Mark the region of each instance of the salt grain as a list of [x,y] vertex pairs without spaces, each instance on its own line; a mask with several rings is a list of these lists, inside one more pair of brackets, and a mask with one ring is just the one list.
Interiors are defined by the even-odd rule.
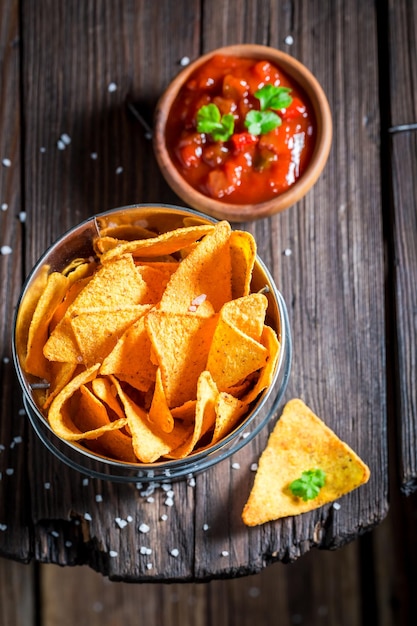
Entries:
[[88,521],[92,521],[92,518],[90,514],[89,513],[85,513],[84,515],[84,519]]
[[191,477],[193,478],[188,479],[188,485],[191,487],[195,487],[196,483],[195,478]]
[[47,490],[49,490],[51,487],[51,483],[49,482],[45,482],[44,484],[44,488]]
[[0,523],[0,531],[4,531],[3,532],[7,530],[7,525],[5,524]]
[[66,541],[65,542],[65,547],[69,548],[72,547],[73,543],[72,545],[72,541],[68,540]]
[[170,551],[170,555],[176,558],[177,557],[179,556],[179,550],[176,548],[175,548]]
[[333,504],[333,508],[336,510],[340,510],[341,506],[338,502],[334,502]]
[[8,364],[10,361],[9,357],[5,356],[4,358],[3,356],[3,362],[4,364]]
[[258,464],[256,463],[252,463],[250,467],[250,470],[254,472],[256,472],[258,468]]
[[88,478],[84,478],[82,482],[83,487],[84,486],[87,486],[89,484],[89,480]]
[[59,533],[56,531],[51,531],[51,533],[50,533],[53,537],[57,538],[59,537]]
[[123,167],[122,166],[118,166],[115,171],[116,175],[120,175],[123,171]]
[[5,245],[0,248],[0,253],[3,255],[8,255],[12,253],[12,249],[10,246],[6,245]]
[[237,462],[233,462],[235,463],[231,463],[233,464],[231,465],[232,469],[240,469],[240,464]]
[[188,66],[190,62],[190,58],[187,56],[185,56],[180,59],[180,65],[183,67]]
[[70,136],[66,133],[63,133],[60,138],[61,141],[66,145],[70,145],[71,141],[71,140]]
[[285,257],[286,256],[291,256],[292,254],[292,250],[288,248],[286,249],[285,249],[283,253]]
[[6,475],[8,476],[12,476],[14,473],[14,469],[12,468],[7,468],[5,471]]
[[155,501],[154,497],[150,496],[146,499],[146,502],[151,503],[153,503]]
[[97,160],[98,156],[99,155],[95,152],[93,152],[90,154],[90,158],[93,160]]
[[16,444],[18,444],[22,443],[23,440],[21,436],[15,436],[13,440]]
[[62,151],[65,150],[66,146],[66,145],[60,138],[57,142],[57,148]]
[[143,523],[141,523],[141,525],[139,527],[139,531],[142,533],[148,533],[150,529],[150,528],[147,524]]
[[153,568],[153,564],[151,563],[147,563],[146,566],[147,569],[149,570]]
[[118,517],[115,519],[116,524],[122,529],[127,526],[127,521]]
[[8,158],[3,158],[2,161],[3,166],[6,167],[10,167],[11,165],[12,164],[10,159]]
[[151,555],[152,553],[152,549],[148,547],[144,546],[141,546],[140,549],[140,554],[145,555]]
[[42,153],[46,153],[46,148],[43,146],[41,146],[39,150],[41,154]]
[[19,221],[22,223],[26,222],[26,218],[27,216],[26,212],[22,211],[19,214]]
[[284,42],[288,45],[292,45],[294,42],[293,36],[289,35],[285,38]]
[[114,82],[110,82],[108,86],[108,92],[112,93],[116,91],[117,89],[117,84]]
[[1,206],[1,210],[3,211],[7,211],[8,207],[8,204],[6,203],[2,203]]
[[170,497],[166,498],[166,499],[164,503],[167,506],[172,507],[174,503],[173,499]]
[[110,550],[109,552],[109,556],[113,558],[117,557],[118,556],[118,552],[113,550]]
[[221,556],[225,557],[229,556],[229,552],[225,550],[221,552]]
[[126,520],[129,524],[130,523],[133,521],[133,517],[129,515],[130,516],[127,516]]
[[95,499],[96,502],[98,503],[103,501],[103,498],[101,494],[96,494]]
[[210,530],[209,529],[209,525],[206,523],[204,523],[202,528],[203,530],[204,531]]
[[165,514],[163,514],[160,516],[160,520],[162,521],[166,521],[168,518],[169,517]]

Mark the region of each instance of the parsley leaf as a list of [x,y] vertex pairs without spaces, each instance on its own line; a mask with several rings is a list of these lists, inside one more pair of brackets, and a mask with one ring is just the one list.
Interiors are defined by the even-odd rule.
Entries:
[[311,469],[302,473],[300,478],[293,481],[289,486],[292,493],[296,496],[301,498],[305,501],[313,499],[318,496],[320,490],[324,485],[326,476],[324,471],[320,469]]
[[269,84],[263,87],[253,95],[260,101],[260,107],[261,111],[268,109],[280,110],[288,108],[292,102],[292,97],[288,94],[291,92],[291,88],[285,87],[279,87]]
[[274,129],[282,124],[281,118],[275,113],[271,111],[258,111],[253,109],[247,113],[244,124],[248,128],[249,134],[256,135],[264,134]]
[[218,107],[214,103],[210,103],[201,107],[197,113],[197,131],[200,133],[206,133],[211,135],[214,141],[227,141],[233,133],[234,129],[234,116],[231,114],[226,114],[222,116]]

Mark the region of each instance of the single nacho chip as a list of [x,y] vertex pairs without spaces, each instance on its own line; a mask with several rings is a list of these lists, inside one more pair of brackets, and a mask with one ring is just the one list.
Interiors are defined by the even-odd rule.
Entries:
[[262,369],[261,369],[257,380],[251,389],[245,394],[239,394],[243,401],[248,405],[254,401],[259,396],[261,392],[270,387],[273,381],[275,372],[280,354],[281,345],[274,330],[266,324],[263,329],[260,342],[265,346],[268,352],[268,358],[266,363]]
[[249,233],[245,231],[236,231],[231,232],[230,241],[231,264],[232,270],[232,297],[235,299],[244,296],[249,295],[253,269],[256,257],[256,243],[254,237]]
[[248,404],[242,401],[228,393],[224,392],[220,392],[217,397],[215,405],[215,414],[216,416],[214,430],[211,442],[211,444],[217,443],[232,431],[248,410]]
[[229,243],[231,228],[227,222],[218,222],[199,244],[180,264],[178,268],[169,281],[159,305],[161,310],[176,313],[184,313],[188,311],[191,304],[195,298],[204,295],[207,301],[211,303],[216,313],[224,304],[232,299],[231,284],[231,270],[230,247]]
[[236,327],[242,332],[258,342],[260,341],[264,326],[265,315],[268,304],[266,296],[259,293],[253,293],[233,300],[225,304],[221,310],[221,315],[227,323]]
[[105,252],[101,257],[101,262],[105,264],[126,254],[136,257],[158,257],[174,253],[198,240],[213,229],[213,225],[203,225],[184,228],[179,228],[162,234],[152,238],[142,239],[126,242],[122,242]]
[[33,315],[29,329],[25,368],[28,372],[42,378],[48,377],[48,362],[43,353],[43,347],[47,340],[49,324],[56,309],[63,299],[68,288],[68,279],[59,272],[54,272],[48,276],[44,290],[39,299]]
[[160,369],[158,368],[156,375],[155,387],[152,402],[149,411],[149,418],[151,422],[155,424],[164,432],[170,433],[174,427],[174,419],[168,406],[162,382],[161,373]]
[[92,380],[91,384],[93,392],[97,398],[98,398],[119,418],[125,417],[122,408],[117,399],[117,392],[114,386],[108,378],[99,376]]
[[215,324],[215,317],[209,318],[196,317],[193,313],[175,314],[164,311],[155,310],[148,313],[145,323],[160,370],[167,403],[170,408],[176,407],[196,398],[197,383],[200,373],[205,370]]
[[45,400],[42,404],[44,410],[48,408],[55,397],[72,379],[74,376],[78,364],[70,363],[51,362],[49,368],[49,374],[48,379],[50,383]]
[[[242,514],[242,519],[246,525],[253,526],[284,517],[298,514],[315,509],[327,503],[334,501],[368,481],[370,474],[369,468],[348,445],[338,438],[334,432],[299,399],[293,399],[287,403],[282,414],[268,440],[267,445],[259,460],[259,464],[252,489]],[[294,495],[290,489],[290,484],[312,468],[318,468],[325,473],[325,482],[316,498],[306,501]]]

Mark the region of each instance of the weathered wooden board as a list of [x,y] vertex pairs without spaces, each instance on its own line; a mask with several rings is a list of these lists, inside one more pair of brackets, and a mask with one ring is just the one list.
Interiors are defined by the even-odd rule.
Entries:
[[[179,202],[159,174],[149,141],[125,104],[132,99],[150,122],[157,97],[180,68],[180,60],[225,44],[252,40],[284,49],[303,61],[315,73],[328,95],[334,119],[334,144],[325,172],[307,198],[282,215],[258,223],[241,225],[255,234],[260,252],[288,303],[294,342],[294,358],[291,382],[285,397],[300,396],[369,463],[372,473],[370,483],[342,500],[340,511],[329,506],[307,515],[252,529],[244,528],[239,516],[254,477],[249,469],[266,443],[267,430],[230,460],[197,477],[195,487],[186,481],[173,485],[174,507],[167,506],[165,493],[159,488],[149,500],[143,489],[88,480],[50,456],[30,430],[20,462],[28,471],[31,519],[21,532],[33,532],[33,546],[25,552],[21,543],[15,556],[62,564],[85,563],[117,581],[203,580],[258,572],[274,560],[293,561],[314,546],[336,549],[381,521],[387,512],[387,476],[383,246],[379,170],[376,6],[370,1],[287,3],[235,0],[204,3],[188,0],[149,2],[39,2],[22,1],[22,28],[26,38],[21,57],[25,163],[22,192],[27,218],[25,229],[24,275],[47,246],[75,223],[101,210],[137,202]],[[10,427],[10,415],[18,416],[19,394],[8,386],[1,419]],[[20,282],[13,263],[7,272],[15,290]],[[142,521],[151,527],[146,535],[137,531]],[[71,141],[60,148],[58,142],[65,132]],[[169,554],[174,547],[180,551],[177,558]],[[10,546],[7,531],[0,539]],[[131,520],[122,529],[117,520]],[[24,516],[23,500],[17,514]],[[24,489],[13,490],[23,499]]]
[[[417,383],[415,374],[417,363],[417,327],[416,316],[417,298],[415,286],[417,282],[417,220],[416,205],[417,195],[415,182],[417,178],[416,158],[417,150],[417,105],[416,96],[417,74],[417,9],[416,2],[403,2],[390,3],[389,20],[389,38],[390,118],[389,123],[391,128],[389,146],[391,157],[390,169],[392,178],[390,187],[392,200],[391,215],[389,228],[390,258],[390,276],[395,294],[394,303],[396,324],[392,336],[397,348],[397,360],[398,382],[394,390],[396,394],[395,421],[398,430],[400,475],[399,479],[406,495],[417,489]],[[406,130],[409,124],[413,130]]]

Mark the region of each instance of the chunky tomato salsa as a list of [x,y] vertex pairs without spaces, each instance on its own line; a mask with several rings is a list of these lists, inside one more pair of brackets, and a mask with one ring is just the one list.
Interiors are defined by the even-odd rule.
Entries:
[[259,203],[270,199],[286,190],[302,175],[313,151],[316,129],[313,111],[304,93],[286,74],[268,61],[217,55],[193,73],[180,91],[172,107],[166,126],[167,146],[176,168],[191,186],[208,196],[236,204]]

